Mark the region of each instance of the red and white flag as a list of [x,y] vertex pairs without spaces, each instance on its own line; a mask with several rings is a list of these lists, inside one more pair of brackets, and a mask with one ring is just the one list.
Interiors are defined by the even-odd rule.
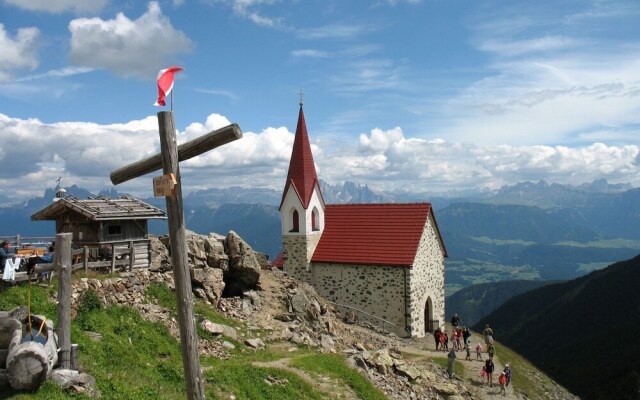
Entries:
[[173,66],[166,69],[163,69],[159,71],[157,79],[158,93],[158,98],[154,105],[157,106],[165,106],[166,104],[165,99],[170,93],[173,87],[174,79],[174,73],[184,70],[180,67]]

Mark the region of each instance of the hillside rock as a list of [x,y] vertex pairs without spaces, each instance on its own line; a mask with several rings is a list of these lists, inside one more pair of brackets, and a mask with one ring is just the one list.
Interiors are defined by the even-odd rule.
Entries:
[[225,285],[223,277],[223,271],[217,268],[213,268],[206,266],[200,267],[192,266],[190,269],[190,274],[194,293],[198,297],[208,301],[212,304],[217,305],[222,295]]
[[248,290],[258,288],[260,281],[261,266],[252,248],[234,232],[230,231],[225,240],[225,245],[229,258],[229,268],[225,273],[225,282],[227,282],[226,294],[233,295],[238,295]]

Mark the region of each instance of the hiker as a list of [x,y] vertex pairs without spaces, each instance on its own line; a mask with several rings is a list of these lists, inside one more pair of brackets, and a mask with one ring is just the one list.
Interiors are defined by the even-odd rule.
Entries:
[[486,365],[483,365],[481,371],[481,382],[484,386],[486,379],[487,381],[487,376]]
[[455,351],[451,350],[448,355],[448,363],[447,372],[450,379],[453,378],[453,372],[456,356]]
[[487,348],[487,351],[490,359],[493,359],[494,356],[496,351],[493,342],[490,342]]
[[460,319],[457,313],[452,317],[451,322],[452,327],[454,330],[458,327],[460,320]]
[[493,385],[492,373],[494,372],[495,366],[493,362],[490,358],[485,361],[486,372],[487,374],[487,380],[489,384],[490,387],[494,386]]
[[471,361],[471,355],[470,350],[471,344],[471,340],[468,336],[465,341],[465,343],[466,355],[465,360]]
[[503,371],[500,375],[498,379],[498,383],[500,384],[500,394],[504,395],[502,396],[506,395],[506,384],[507,380],[505,372]]
[[506,386],[509,386],[511,379],[511,372],[509,363],[506,363],[504,369],[503,373],[504,372],[506,376]]
[[[48,248],[46,253],[41,256],[32,257],[28,258],[27,263],[27,274],[32,275],[35,269],[38,264],[48,264],[53,263],[54,251],[54,246],[52,245],[48,247]],[[38,277],[40,279],[44,278],[48,274],[45,272],[41,272]]]
[[456,328],[458,329],[455,329],[455,348],[458,350],[462,350],[461,337],[462,339],[462,331],[460,328]]
[[469,331],[468,327],[464,326],[462,330],[463,342],[465,345],[466,347],[467,345],[467,340],[470,338],[471,334],[470,329]]
[[493,331],[489,326],[489,324],[486,324],[486,326],[484,330],[483,331],[484,340],[487,345],[491,342],[493,342]]
[[483,350],[482,344],[480,343],[478,343],[475,349],[476,351],[476,359],[481,361],[483,360],[481,354]]
[[442,333],[439,327],[434,331],[435,348],[436,351],[440,350],[439,349],[440,341],[440,337]]
[[12,257],[9,255],[10,247],[10,242],[7,241],[3,241],[0,245],[0,271],[4,271],[5,266],[7,259]]
[[448,351],[449,349],[449,337],[447,333],[446,332],[442,332],[444,333],[441,336],[441,347],[443,351]]

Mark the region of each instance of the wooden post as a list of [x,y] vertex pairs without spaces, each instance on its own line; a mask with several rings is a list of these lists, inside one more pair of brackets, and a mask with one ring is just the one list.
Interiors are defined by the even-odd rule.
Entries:
[[132,271],[135,260],[135,249],[133,240],[130,240],[129,243],[129,271]]
[[164,173],[173,173],[177,183],[175,192],[166,198],[169,227],[170,247],[172,259],[177,301],[177,307],[183,365],[184,369],[188,396],[189,400],[198,399],[204,399],[204,386],[200,366],[198,350],[198,338],[196,333],[193,306],[191,282],[188,266],[182,198],[181,181],[179,171],[179,162],[196,156],[242,137],[242,132],[236,123],[212,132],[177,147],[176,140],[173,112],[158,112],[161,154],[149,158],[111,172],[111,183],[118,184],[158,169],[162,166]]
[[170,249],[173,265],[177,302],[177,308],[183,364],[185,374],[187,390],[189,399],[204,399],[204,386],[200,366],[198,348],[198,339],[195,322],[192,288],[190,274],[188,267],[187,251],[180,175],[173,112],[163,111],[158,113],[158,119],[163,170],[164,174],[173,173],[177,182],[174,195],[166,197],[170,245]]
[[84,266],[85,276],[87,275],[88,271],[88,267],[89,251],[87,246],[84,246]]
[[[176,162],[188,160],[209,150],[223,145],[242,137],[242,132],[237,124],[232,124],[192,140],[179,146]],[[122,183],[134,178],[157,170],[163,167],[162,158],[162,154],[157,154],[146,159],[134,163],[119,169],[111,172],[110,177],[111,181],[115,185]]]
[[78,344],[72,344],[70,350],[70,369],[75,370],[77,371],[78,369],[77,354],[78,356]]
[[111,274],[113,274],[115,273],[116,255],[116,249],[113,243],[111,245],[112,260],[111,258]]
[[70,369],[71,333],[71,274],[72,270],[71,259],[71,249],[72,233],[61,233],[56,235],[55,244],[55,250],[53,263],[59,278],[59,284],[57,298],[58,303],[57,308],[58,319],[57,324],[59,352],[59,360],[60,368],[65,369]]

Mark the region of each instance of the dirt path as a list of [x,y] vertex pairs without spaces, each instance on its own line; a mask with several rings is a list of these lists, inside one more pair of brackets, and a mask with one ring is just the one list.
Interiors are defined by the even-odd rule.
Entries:
[[[498,378],[504,367],[497,353],[494,357],[495,370],[493,376],[493,386],[491,387],[486,383],[483,384],[481,380],[481,371],[485,360],[489,357],[486,352],[481,354],[482,361],[476,359],[476,354],[474,349],[478,342],[482,342],[482,337],[474,333],[471,337],[472,348],[471,355],[471,361],[465,360],[466,354],[466,350],[456,351],[456,360],[462,363],[464,367],[464,376],[458,378],[462,380],[464,384],[469,390],[473,391],[476,397],[482,399],[491,399],[498,398],[510,400],[517,400],[520,398],[514,393],[511,385],[507,387],[505,396],[500,395],[500,386],[498,383]],[[406,344],[401,350],[414,354],[420,354],[432,358],[432,357],[447,358],[448,352],[439,351],[435,351],[435,345],[432,337],[427,337],[415,343],[420,343],[419,347],[411,344]]]

